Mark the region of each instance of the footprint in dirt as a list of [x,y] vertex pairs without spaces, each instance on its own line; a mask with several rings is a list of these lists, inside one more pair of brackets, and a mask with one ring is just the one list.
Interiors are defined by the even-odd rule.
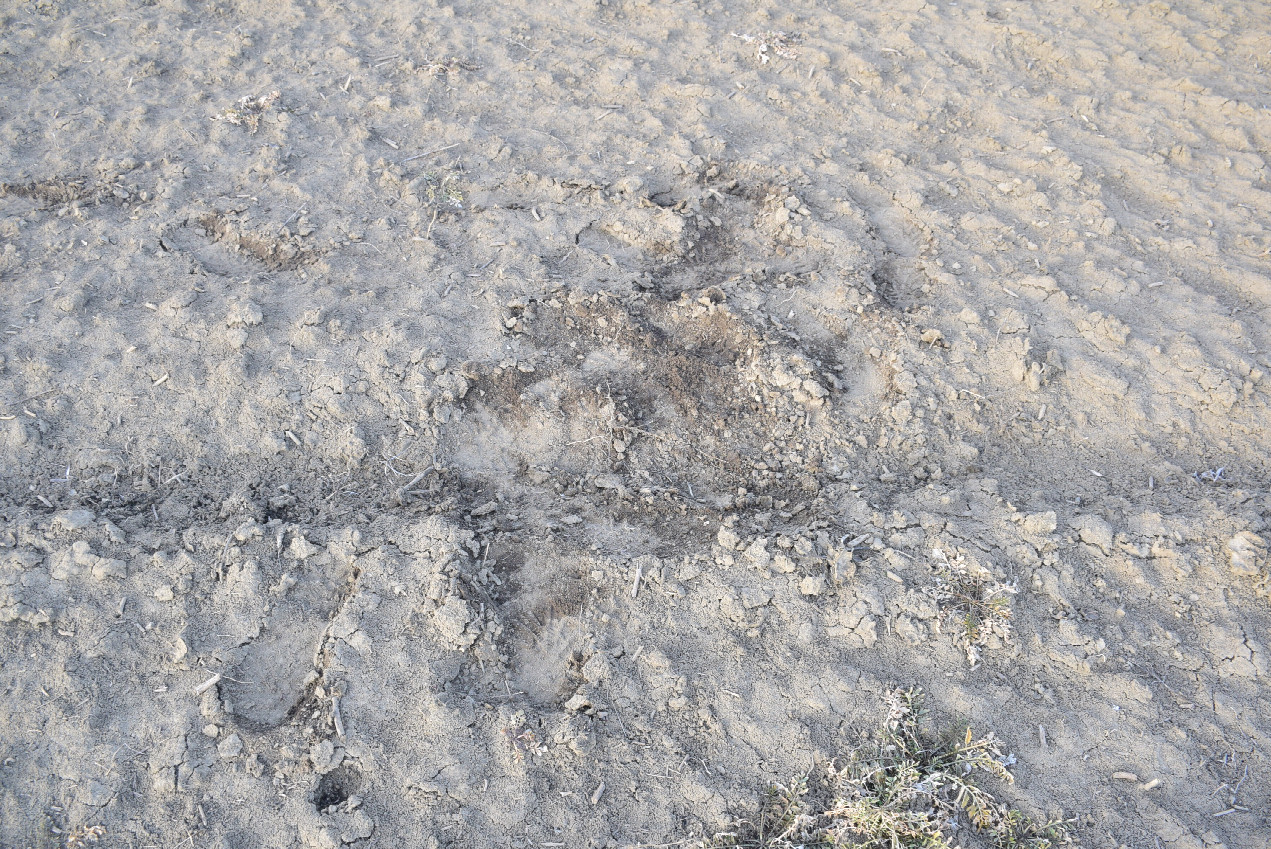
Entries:
[[512,658],[512,673],[514,685],[536,705],[551,705],[561,702],[578,682],[570,677],[573,663],[583,644],[584,627],[578,615],[583,608],[586,595],[585,585],[577,576],[561,569],[559,558],[518,555],[516,590],[504,609]]
[[281,726],[304,697],[314,666],[314,659],[322,638],[325,622],[316,627],[296,617],[271,617],[270,630],[276,632],[261,636],[243,648],[243,655],[233,670],[222,682],[221,691],[227,710],[240,727],[250,731],[263,732]]
[[541,625],[532,632],[525,635],[515,643],[513,662],[515,686],[528,697],[533,704],[544,706],[555,705],[568,696],[570,680],[569,673],[571,662],[580,646],[581,624],[576,617],[564,616]]
[[349,573],[325,553],[310,559],[300,568],[291,570],[297,581],[272,610],[260,635],[239,649],[236,660],[220,688],[227,710],[241,728],[260,733],[284,724],[304,697],[312,678],[320,648],[331,618],[347,596]]

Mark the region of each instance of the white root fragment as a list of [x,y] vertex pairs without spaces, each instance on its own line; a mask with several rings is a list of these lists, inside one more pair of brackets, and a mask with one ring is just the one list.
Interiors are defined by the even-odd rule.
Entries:
[[218,684],[222,679],[222,675],[218,673],[196,687],[193,692],[195,696],[200,695]]
[[334,694],[331,699],[332,707],[332,715],[333,721],[337,735],[342,738],[346,736],[340,707],[340,697]]

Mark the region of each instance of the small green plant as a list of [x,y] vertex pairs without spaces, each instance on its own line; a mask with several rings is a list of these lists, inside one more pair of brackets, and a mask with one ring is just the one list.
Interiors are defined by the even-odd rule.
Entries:
[[969,826],[995,849],[1050,849],[1073,844],[1062,820],[1039,824],[996,800],[990,792],[974,783],[983,773],[1008,784],[1013,780],[1008,768],[1013,759],[1004,757],[991,736],[976,740],[969,728],[933,737],[924,732],[920,690],[896,690],[888,694],[889,713],[875,746],[856,749],[841,768],[832,763],[827,769],[827,803],[812,805],[806,776],[771,788],[755,823],[743,823],[736,831],[717,835],[703,845],[709,849],[732,847],[754,849],[953,849],[958,830]]
[[529,726],[529,722],[523,711],[518,711],[512,716],[510,724],[503,729],[503,733],[509,744],[514,760],[518,763],[522,763],[528,755],[536,755],[546,751],[535,732]]
[[935,583],[923,589],[936,603],[940,610],[940,620],[943,625],[953,624],[954,638],[965,651],[968,662],[974,667],[980,661],[980,649],[989,645],[994,638],[1006,641],[1010,638],[1012,613],[1009,596],[1016,593],[1017,589],[1013,584],[999,582],[983,567],[967,563],[965,558],[960,552],[951,559],[942,549],[936,548],[931,552],[935,563]]
[[419,177],[419,183],[426,205],[434,208],[443,207],[454,209],[461,209],[465,200],[465,196],[462,190],[459,178],[455,173],[446,171],[442,172],[427,172]]

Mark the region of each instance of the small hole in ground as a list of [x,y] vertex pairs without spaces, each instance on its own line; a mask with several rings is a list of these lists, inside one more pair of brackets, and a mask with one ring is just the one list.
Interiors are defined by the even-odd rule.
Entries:
[[342,804],[359,788],[361,781],[360,772],[347,765],[343,765],[319,777],[317,788],[314,795],[313,802],[317,811],[323,812],[332,807]]

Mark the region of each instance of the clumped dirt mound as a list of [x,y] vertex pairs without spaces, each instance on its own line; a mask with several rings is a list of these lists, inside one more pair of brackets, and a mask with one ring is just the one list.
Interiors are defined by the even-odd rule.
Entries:
[[0,198],[0,845],[288,846],[637,846],[701,840],[757,818],[765,787],[811,773],[814,786],[887,708],[888,694],[920,687],[937,720],[967,719],[1005,753],[1017,781],[997,795],[1038,818],[1062,817],[1082,844],[1182,848],[1253,845],[1267,829],[1268,432],[1267,128],[1258,65],[1271,39],[1257,4],[1071,5],[1040,20],[989,2],[894,2],[877,11],[798,4],[750,9],[615,1],[526,8],[368,3],[249,6],[28,4],[3,13],[0,133],[12,155]]

